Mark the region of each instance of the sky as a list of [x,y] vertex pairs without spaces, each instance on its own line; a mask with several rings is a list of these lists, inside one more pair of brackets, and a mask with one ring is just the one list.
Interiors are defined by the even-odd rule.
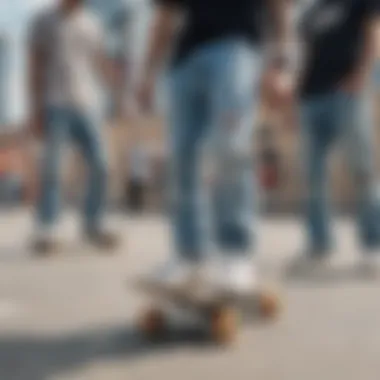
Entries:
[[[27,113],[26,91],[25,58],[25,43],[28,24],[35,13],[40,9],[47,5],[54,4],[55,0],[0,0],[0,34],[5,34],[9,42],[8,57],[9,68],[8,69],[7,81],[8,91],[6,119],[11,123],[17,123],[23,120]],[[142,49],[143,43],[146,33],[146,27],[149,16],[149,7],[146,3],[150,0],[90,0],[99,11],[107,17],[109,14],[123,4],[135,10],[132,28],[133,47],[132,54],[137,62],[143,53]]]

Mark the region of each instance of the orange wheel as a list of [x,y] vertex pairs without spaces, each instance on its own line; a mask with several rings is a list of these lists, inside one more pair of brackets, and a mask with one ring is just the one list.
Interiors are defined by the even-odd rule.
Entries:
[[157,309],[150,309],[144,314],[139,322],[139,330],[143,335],[149,339],[154,339],[160,337],[164,333],[166,325],[166,321],[163,312]]
[[210,326],[211,330],[211,334],[212,338],[216,343],[225,345],[231,344],[234,340],[237,334],[238,322],[238,316],[236,312],[233,308],[227,307],[219,307],[214,310],[211,314]]
[[272,293],[266,292],[260,294],[259,299],[259,310],[261,315],[265,318],[273,319],[274,318],[279,314],[280,310],[280,301],[278,295],[273,292]]

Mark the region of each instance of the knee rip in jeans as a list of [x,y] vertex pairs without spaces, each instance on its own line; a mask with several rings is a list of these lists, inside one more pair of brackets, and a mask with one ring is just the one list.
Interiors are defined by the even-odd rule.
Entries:
[[[234,110],[231,110],[225,113],[222,119],[223,125],[221,129],[225,133],[225,137],[228,143],[235,141],[241,134],[244,139],[237,139],[242,143],[237,145],[239,145],[247,143],[247,139],[249,134],[248,131],[250,130],[249,126],[252,122],[250,117],[248,118],[246,114],[242,114],[242,110],[238,109]],[[248,133],[240,133],[245,131]]]
[[218,158],[214,157],[206,160],[202,163],[201,173],[202,177],[202,181],[203,185],[212,189],[219,184],[221,180],[227,176],[229,171],[228,166],[229,166],[225,157],[220,157]]
[[227,154],[222,157],[216,162],[205,164],[204,168],[202,168],[202,178],[204,185],[214,189],[219,184],[232,181],[247,167],[248,163],[248,159],[246,155],[229,155]]
[[241,118],[236,111],[232,110],[225,112],[224,117],[223,116],[224,123],[227,128],[228,131],[232,131],[237,128],[240,123]]

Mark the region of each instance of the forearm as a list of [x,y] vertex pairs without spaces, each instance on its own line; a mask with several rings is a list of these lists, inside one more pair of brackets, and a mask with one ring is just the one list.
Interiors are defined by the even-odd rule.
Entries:
[[270,58],[276,63],[282,64],[282,62],[290,60],[294,49],[296,36],[295,35],[295,30],[293,20],[293,6],[291,0],[267,0],[269,7],[269,18],[271,26],[269,44],[269,50]]
[[144,75],[150,77],[154,77],[161,68],[163,64],[173,40],[177,26],[177,11],[169,7],[164,7],[162,6],[157,9],[149,35],[149,42],[146,59],[144,63]]
[[97,59],[98,65],[98,71],[100,78],[100,80],[104,86],[108,89],[114,87],[116,83],[116,65],[115,60],[110,57],[109,55],[104,52],[102,52],[98,55]]
[[370,21],[369,20],[366,26],[364,43],[360,58],[357,66],[355,72],[355,74],[366,80],[368,79],[372,72],[374,62],[375,62],[378,56],[377,48],[378,44],[379,23],[379,19],[374,19]]

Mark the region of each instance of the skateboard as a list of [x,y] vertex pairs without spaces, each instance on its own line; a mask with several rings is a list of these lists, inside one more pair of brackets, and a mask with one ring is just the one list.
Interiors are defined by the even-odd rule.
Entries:
[[241,323],[259,318],[272,320],[278,315],[281,307],[280,298],[275,291],[263,288],[243,295],[231,294],[214,289],[210,289],[202,291],[196,291],[192,288],[178,289],[162,285],[143,279],[136,282],[137,289],[149,296],[152,300],[151,306],[143,312],[138,320],[138,331],[149,340],[162,339],[169,330],[169,313],[174,309],[181,311],[183,315],[192,316],[205,327],[211,340],[219,345],[228,345],[235,340]]

